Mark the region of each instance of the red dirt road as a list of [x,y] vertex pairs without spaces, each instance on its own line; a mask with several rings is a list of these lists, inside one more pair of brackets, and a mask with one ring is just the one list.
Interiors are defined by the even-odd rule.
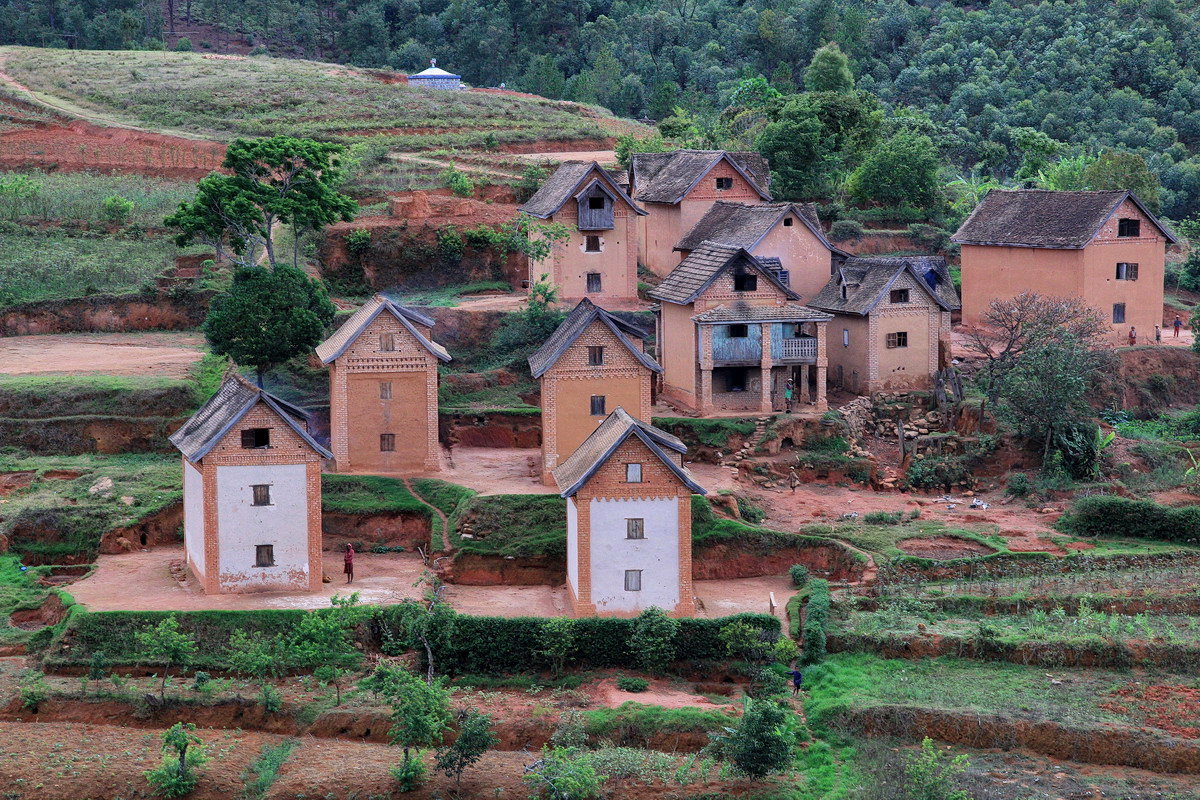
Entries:
[[100,373],[115,375],[143,375],[186,379],[193,364],[204,356],[204,339],[199,333],[154,333],[58,334],[0,338],[0,374],[18,375]]

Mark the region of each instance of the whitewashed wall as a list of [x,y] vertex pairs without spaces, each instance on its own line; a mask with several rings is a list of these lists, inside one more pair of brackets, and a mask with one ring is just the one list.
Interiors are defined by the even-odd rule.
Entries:
[[184,518],[184,531],[185,549],[189,563],[193,566],[194,571],[205,575],[205,547],[203,483],[202,473],[186,459],[182,459],[183,467]]
[[[592,598],[599,612],[636,611],[654,606],[670,611],[678,604],[680,597],[679,584],[678,500],[674,498],[659,499],[615,500],[591,499]],[[626,539],[627,518],[641,518],[645,520],[645,540]],[[630,569],[643,569],[641,591],[629,592],[624,589],[624,572]]]
[[[299,586],[306,587],[309,573],[306,480],[306,464],[293,465],[223,466],[217,468],[217,496],[219,539],[220,579],[223,589],[239,591],[265,590]],[[253,506],[251,485],[270,483],[272,506]],[[273,544],[275,567],[256,567],[256,545]]]
[[574,497],[568,497],[567,502],[567,569],[568,583],[572,590],[577,593],[579,589],[578,579],[579,575],[578,560],[579,556],[578,535],[578,509]]

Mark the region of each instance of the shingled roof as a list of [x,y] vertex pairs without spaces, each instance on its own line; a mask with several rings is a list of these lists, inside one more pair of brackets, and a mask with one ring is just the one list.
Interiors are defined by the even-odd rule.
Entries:
[[706,490],[697,483],[686,468],[674,461],[664,450],[672,450],[681,454],[686,452],[686,445],[676,437],[633,417],[619,406],[609,415],[583,443],[552,472],[562,497],[572,497],[630,436],[637,437],[686,485],[695,493],[706,494]]
[[783,292],[788,299],[796,300],[800,297],[781,283],[776,275],[764,266],[744,248],[710,241],[705,241],[689,253],[687,257],[669,273],[659,285],[648,294],[655,299],[683,305],[691,303],[726,270],[738,264],[749,267],[764,277]]
[[392,314],[418,341],[427,350],[441,361],[446,362],[452,360],[445,348],[426,337],[414,327],[414,323],[430,328],[435,324],[434,320],[410,308],[398,305],[381,294],[376,294],[361,307],[329,338],[316,348],[316,354],[323,364],[327,364],[337,359],[375,319],[380,314],[386,312]]
[[675,245],[674,250],[693,250],[704,241],[712,241],[752,250],[788,213],[797,215],[806,227],[831,251],[838,251],[827,239],[820,225],[815,206],[808,203],[749,204],[729,201],[717,201],[695,225]]
[[260,401],[265,403],[312,448],[325,458],[333,458],[332,453],[316,442],[306,430],[307,416],[302,410],[252,384],[235,372],[231,372],[224,380],[218,391],[169,438],[188,460],[194,462],[201,460],[241,418]]
[[[853,257],[846,260],[817,295],[809,303],[812,307],[842,314],[866,315],[875,308],[900,275],[907,271],[944,311],[960,308],[960,301],[944,258],[931,256],[913,257]],[[842,297],[842,285],[847,288],[846,297]]]
[[644,339],[649,333],[619,318],[584,297],[539,349],[527,359],[533,378],[539,378],[554,365],[592,323],[598,321],[605,325],[642,365],[657,373],[661,373],[663,369],[658,362],[633,343],[629,337]]
[[1176,235],[1154,217],[1134,194],[1126,190],[1092,191],[1029,190],[992,190],[988,192],[952,237],[952,241],[962,244],[1061,249],[1079,249],[1085,247],[1124,201],[1130,198],[1171,244],[1176,241]]
[[830,315],[806,306],[793,303],[781,305],[757,306],[739,300],[719,305],[692,318],[697,322],[704,324],[711,324],[735,322],[759,322],[782,321],[790,322],[825,321],[832,319]]
[[545,219],[556,213],[571,199],[576,196],[585,183],[591,178],[598,179],[608,187],[613,194],[627,204],[639,215],[647,214],[628,195],[622,186],[615,177],[596,162],[566,161],[546,180],[538,190],[519,210],[537,218]]
[[769,200],[770,171],[767,160],[759,153],[713,150],[678,150],[665,153],[633,154],[631,168],[632,184],[636,189],[636,200],[676,204],[693,189],[721,160],[725,160],[754,187],[762,199]]

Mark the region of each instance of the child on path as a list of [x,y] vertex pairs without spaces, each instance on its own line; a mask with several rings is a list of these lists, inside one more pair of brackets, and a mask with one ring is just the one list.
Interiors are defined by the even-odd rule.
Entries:
[[347,583],[352,583],[354,575],[354,558],[355,552],[353,546],[347,543],[344,558],[344,572],[347,577]]

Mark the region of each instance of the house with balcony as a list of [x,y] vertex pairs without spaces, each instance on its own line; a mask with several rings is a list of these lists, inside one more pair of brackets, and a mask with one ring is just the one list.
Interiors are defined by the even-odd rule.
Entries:
[[810,203],[750,203],[717,200],[704,215],[674,246],[679,258],[685,258],[705,240],[743,248],[776,274],[781,282],[806,303],[821,290],[849,254],[835,247],[825,236],[814,205]]
[[660,302],[657,325],[658,357],[664,370],[660,398],[681,409],[704,416],[727,412],[767,413],[784,408],[784,393],[788,379],[794,381],[797,402],[825,410],[827,370],[825,337],[831,314],[800,304],[796,293],[781,283],[776,274],[743,248],[706,241],[699,244],[650,294]]
[[567,240],[553,243],[547,258],[530,261],[529,274],[530,285],[546,274],[563,300],[628,301],[637,299],[638,227],[635,221],[647,213],[629,198],[619,179],[593,162],[568,161],[563,163],[519,210],[538,220],[566,225],[569,233]]

